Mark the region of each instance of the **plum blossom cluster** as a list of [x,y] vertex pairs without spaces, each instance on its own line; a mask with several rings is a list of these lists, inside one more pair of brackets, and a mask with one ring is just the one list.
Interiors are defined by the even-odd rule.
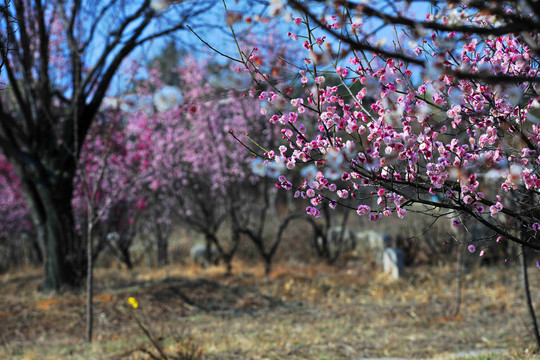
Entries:
[[117,231],[124,235],[136,226],[136,219],[146,208],[148,201],[147,183],[151,181],[152,170],[151,165],[152,149],[154,145],[151,137],[152,129],[147,120],[148,113],[142,108],[132,111],[123,112],[118,108],[108,109],[103,110],[103,119],[95,123],[87,140],[83,145],[78,172],[75,181],[75,188],[72,203],[78,228],[85,229],[84,225],[87,220],[88,200],[85,196],[84,187],[88,190],[88,195],[92,198],[93,207],[103,213],[99,220],[99,226],[103,232]]
[[[428,66],[421,68],[396,58],[374,53],[371,58],[360,52],[343,50],[350,56],[344,60],[335,52],[337,46],[308,27],[298,35],[308,39],[320,39],[320,44],[316,41],[306,42],[296,53],[304,52],[291,59],[301,65],[296,77],[300,82],[302,96],[284,91],[261,92],[257,97],[262,101],[273,103],[286,99],[290,104],[290,110],[269,114],[268,121],[279,127],[285,142],[270,160],[279,161],[289,169],[309,167],[310,178],[295,184],[281,176],[277,186],[294,189],[295,195],[308,201],[307,213],[315,217],[320,216],[321,207],[347,203],[352,199],[358,203],[354,207],[359,216],[368,216],[373,221],[393,215],[405,217],[408,204],[417,202],[463,212],[486,224],[497,226],[503,221],[525,224],[536,230],[538,222],[525,209],[534,208],[537,199],[526,195],[540,190],[540,179],[537,169],[540,162],[540,127],[537,120],[540,109],[540,93],[534,83],[522,80],[499,82],[492,80],[498,76],[517,79],[537,77],[540,69],[530,46],[512,34],[484,37],[476,35],[456,36],[455,32],[436,31],[418,39],[410,53],[428,59]],[[428,15],[428,21],[480,26],[486,21],[460,11],[444,19]],[[325,18],[324,23],[334,29],[346,29],[348,33],[362,32],[362,25],[349,18],[336,16]],[[319,64],[310,57],[315,47],[335,60],[332,65]],[[338,79],[340,86],[329,85],[328,78]],[[502,226],[498,228],[503,236],[512,236]],[[453,226],[459,226],[459,221],[454,219]]]
[[[265,121],[257,106],[258,100],[237,92],[228,82],[219,80],[232,78],[241,79],[250,76],[232,69],[224,69],[218,78],[210,72],[209,62],[186,58],[177,70],[180,93],[172,91],[174,106],[170,106],[152,114],[141,112],[129,115],[129,123],[144,124],[150,130],[149,145],[149,169],[145,178],[141,180],[147,194],[148,206],[156,215],[156,221],[164,223],[177,218],[203,231],[217,231],[217,227],[230,212],[231,207],[240,204],[239,199],[251,196],[250,191],[259,180],[280,181],[280,174],[285,170],[285,164],[274,162],[281,154],[270,149],[266,154],[269,159],[254,157],[243,147],[253,145],[248,139],[252,137],[258,140],[257,146],[268,147],[267,141],[278,133],[265,128]],[[159,72],[151,71],[148,83],[162,89],[168,89],[167,84],[162,84]],[[151,86],[140,83],[140,92],[145,93]],[[284,181],[279,185],[285,188],[292,185]],[[227,73],[237,74],[229,77]]]

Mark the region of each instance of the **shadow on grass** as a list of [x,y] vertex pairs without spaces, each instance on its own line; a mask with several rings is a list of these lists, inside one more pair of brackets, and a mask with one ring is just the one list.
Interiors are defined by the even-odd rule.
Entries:
[[258,290],[256,285],[246,283],[231,285],[224,284],[219,280],[200,278],[174,277],[168,277],[161,280],[139,280],[120,282],[112,286],[100,286],[96,292],[113,294],[117,298],[137,297],[142,303],[146,302],[154,308],[174,308],[183,315],[187,311],[191,313],[196,312],[229,312],[253,314],[258,311],[275,309],[275,307],[285,305],[281,300],[265,294]]

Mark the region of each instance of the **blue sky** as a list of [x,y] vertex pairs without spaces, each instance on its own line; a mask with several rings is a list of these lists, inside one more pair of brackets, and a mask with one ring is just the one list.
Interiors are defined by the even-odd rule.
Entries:
[[[238,57],[238,52],[225,21],[225,10],[222,2],[217,2],[214,8],[198,18],[188,23],[204,41],[216,49],[233,57]],[[180,48],[186,49],[189,54],[198,58],[205,58],[211,56],[219,59],[219,56],[205,45],[189,30],[182,30],[171,36]],[[131,61],[145,62],[160,52],[165,43],[172,38],[167,37],[151,41],[137,50],[129,57]],[[244,14],[254,14],[267,15],[266,9],[262,6],[258,7],[246,7],[246,1],[226,0],[225,3],[228,10]],[[410,9],[410,15],[422,21],[430,6],[428,2],[414,2]],[[235,23],[234,28],[238,34],[248,31],[256,32],[264,35],[265,29],[264,24],[250,25],[243,23]],[[393,26],[386,26],[376,33],[377,39],[386,38],[386,46],[392,45],[391,40],[396,36]],[[285,37],[289,30],[295,31],[296,27],[290,23],[283,22],[280,26]],[[380,26],[380,22],[375,21],[365,26],[375,29]],[[372,1],[371,6],[379,7],[387,1]],[[123,81],[119,78],[112,87],[120,88]],[[166,14],[167,18],[171,16],[171,9]],[[224,62],[228,60],[221,58]]]

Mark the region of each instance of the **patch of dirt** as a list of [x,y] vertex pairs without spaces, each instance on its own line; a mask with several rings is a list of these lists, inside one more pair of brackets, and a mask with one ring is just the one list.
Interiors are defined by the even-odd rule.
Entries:
[[[518,270],[510,266],[475,268],[465,275],[461,312],[457,315],[451,313],[455,302],[455,283],[453,266],[407,268],[404,278],[395,282],[361,264],[353,268],[339,269],[322,265],[299,266],[278,265],[271,276],[265,278],[259,270],[236,262],[234,276],[224,276],[222,268],[214,267],[203,270],[186,266],[169,266],[161,270],[137,269],[131,271],[98,269],[96,274],[95,319],[95,336],[93,345],[84,344],[85,314],[85,297],[83,292],[72,292],[59,295],[40,294],[36,291],[40,278],[40,271],[30,269],[0,276],[0,359],[142,359],[151,358],[144,352],[156,352],[137,324],[142,324],[158,340],[169,353],[200,349],[204,359],[351,359],[391,357],[408,358],[444,358],[459,352],[497,351],[501,359],[510,358],[517,354],[526,359],[525,349],[533,346],[530,322],[522,294]],[[540,299],[540,276],[535,276],[531,267],[533,298]],[[140,306],[135,310],[126,300],[133,296]]]

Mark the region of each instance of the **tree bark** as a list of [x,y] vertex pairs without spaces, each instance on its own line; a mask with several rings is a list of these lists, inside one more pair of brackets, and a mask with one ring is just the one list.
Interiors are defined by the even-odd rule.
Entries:
[[229,276],[232,274],[232,257],[228,257],[224,259],[224,261],[226,265],[226,275]]
[[158,259],[157,258],[158,267],[162,267],[167,265],[168,263],[168,241],[165,239],[158,239],[157,247],[158,247],[157,255]]
[[168,258],[168,240],[167,236],[164,235],[164,233],[160,228],[159,224],[156,224],[157,249],[157,261],[158,267],[162,267],[167,265],[169,263]]
[[[46,217],[47,250],[45,263],[46,267],[45,279],[43,289],[59,291],[63,286],[75,287],[79,287],[86,276],[83,243],[81,238],[74,230],[74,219],[71,204],[55,204],[49,207],[58,209]],[[70,195],[66,202],[72,200]]]
[[[521,264],[523,279],[523,283],[526,300],[527,305],[532,324],[532,331],[538,348],[540,348],[540,334],[537,320],[530,292],[529,282],[528,278],[527,259],[527,250],[528,250],[525,246],[521,246],[523,251],[521,255]],[[522,236],[526,231],[527,230],[522,230]]]
[[463,245],[461,235],[457,235],[461,237],[457,238],[459,242],[457,258],[456,269],[456,284],[455,303],[454,308],[451,314],[451,316],[457,317],[460,312],[461,303],[462,299],[462,281],[463,259]]
[[266,256],[264,257],[265,265],[265,276],[269,276],[271,272],[272,268],[272,257],[270,256]]
[[14,169],[17,169],[37,232],[38,242],[44,244],[44,281],[41,287],[42,291],[58,291],[65,287],[80,287],[86,275],[86,264],[84,244],[83,238],[75,232],[74,217],[71,201],[73,190],[73,179],[75,174],[74,165],[72,170],[64,171],[60,173],[48,172],[42,166],[37,174],[26,169],[29,165],[20,165]]
[[[92,343],[93,331],[93,243],[92,239],[93,235],[93,220],[89,214],[88,218],[87,241],[87,288],[86,321],[86,340],[88,343]],[[89,212],[91,215],[92,211],[90,208]]]

